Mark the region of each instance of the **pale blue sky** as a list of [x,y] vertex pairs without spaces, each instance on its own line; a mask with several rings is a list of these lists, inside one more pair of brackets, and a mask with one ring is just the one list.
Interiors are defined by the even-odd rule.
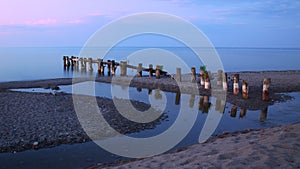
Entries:
[[106,24],[118,18],[135,13],[144,12],[161,12],[179,16],[191,22],[204,32],[216,47],[269,47],[300,48],[300,0],[217,0],[213,1],[187,0],[123,0],[125,1],[117,0],[33,0],[19,1],[21,0],[9,0],[1,3],[0,8],[0,47],[7,46],[82,46],[91,35],[97,30]]

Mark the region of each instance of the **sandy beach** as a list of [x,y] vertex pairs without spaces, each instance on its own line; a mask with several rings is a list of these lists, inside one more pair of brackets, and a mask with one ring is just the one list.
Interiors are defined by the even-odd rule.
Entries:
[[[57,89],[58,86],[87,81],[94,79],[83,78],[85,79],[56,79],[16,82],[6,82],[0,83],[0,118],[3,123],[0,127],[0,152],[17,152],[32,149],[37,149],[65,144],[82,143],[90,140],[81,127],[76,115],[73,104],[71,94],[61,93],[36,93],[14,92],[8,89],[27,88],[44,88]],[[133,168],[295,168],[300,167],[300,143],[300,124],[294,124],[266,129],[222,134],[204,144],[199,144],[191,146],[183,150],[174,151],[166,154],[124,164],[116,167]],[[240,76],[240,81],[245,80],[249,83],[250,89],[249,99],[245,100],[238,96],[232,95],[232,78],[234,73],[228,73],[228,79],[229,89],[226,100],[228,102],[252,110],[258,110],[266,106],[274,104],[276,102],[284,102],[292,98],[282,93],[300,91],[300,71],[296,70],[286,71],[244,72],[239,72]],[[113,104],[112,100],[98,97],[97,101],[99,108],[103,110],[103,115],[108,122],[121,133],[130,133],[153,128],[168,117],[163,116],[152,122],[145,124],[135,123],[124,118],[119,114]],[[130,82],[130,86],[152,89],[158,88],[164,91],[177,92],[178,88],[176,81],[169,78],[154,79],[156,78],[142,77],[144,78],[135,78]],[[271,78],[270,97],[269,101],[265,102],[261,102],[262,82],[263,78]],[[147,104],[135,101],[134,104],[136,108],[143,110],[149,107]],[[97,77],[95,81],[110,83],[112,77]],[[206,95],[212,94],[199,86],[199,93]],[[109,165],[102,165],[98,166],[96,164],[88,168],[97,168],[108,167]],[[119,83],[128,83],[129,78],[122,78]],[[188,86],[183,92],[190,92]],[[105,137],[112,137],[108,131]],[[88,100],[90,96],[79,96],[84,97]]]
[[121,161],[118,163],[101,165],[103,164],[90,166],[85,169],[116,168],[156,168],[160,169],[167,168],[189,168],[193,169],[202,168],[230,168],[234,169],[243,168],[278,168],[292,169],[300,167],[300,123],[287,125],[266,129],[242,131],[231,133],[226,133],[219,135],[203,144],[196,144],[180,150],[174,151],[160,155],[143,159],[130,162]]

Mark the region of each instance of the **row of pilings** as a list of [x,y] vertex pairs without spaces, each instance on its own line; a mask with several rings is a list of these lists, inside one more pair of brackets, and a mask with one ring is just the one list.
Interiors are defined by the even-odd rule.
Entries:
[[[154,68],[153,64],[149,64],[148,67],[143,67],[142,62],[137,65],[131,65],[124,61],[117,62],[114,60],[109,60],[105,61],[100,58],[95,60],[91,58],[82,58],[71,56],[63,56],[64,70],[81,70],[81,72],[94,72],[93,64],[97,65],[99,75],[104,76],[106,71],[108,76],[115,76],[117,68],[120,67],[120,76],[127,76],[127,70],[128,68],[136,70],[136,77],[143,77],[143,71],[148,72],[148,76],[151,77],[155,76],[158,80],[162,76],[167,76],[177,80],[177,82],[182,82],[182,77],[181,68],[176,68],[176,74],[168,76],[168,72],[163,70],[163,65],[158,65]],[[249,99],[249,88],[248,83],[244,80],[242,81],[242,85],[240,88],[240,83],[239,74],[234,74],[233,79],[233,89],[232,93],[235,95],[239,95],[240,91],[242,94],[242,99]],[[215,78],[213,74],[208,70],[207,71],[205,66],[201,66],[199,74],[199,84],[206,90],[211,90],[211,80]],[[220,70],[219,69],[216,75],[217,81],[217,85],[223,88],[224,91],[228,91],[228,83],[227,74]],[[271,80],[272,79],[268,78],[263,79],[262,100],[267,102],[269,99],[269,89]],[[191,77],[190,82],[195,83],[197,82],[197,75],[196,68],[192,66],[191,71]]]

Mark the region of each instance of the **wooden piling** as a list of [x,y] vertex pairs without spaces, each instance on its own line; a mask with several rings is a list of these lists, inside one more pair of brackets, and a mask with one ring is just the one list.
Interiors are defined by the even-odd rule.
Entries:
[[210,88],[210,78],[208,73],[207,70],[204,74],[205,83],[204,88],[207,90],[211,89]]
[[200,66],[200,85],[204,86],[205,85],[205,81],[204,74],[206,70],[206,67],[204,66]]
[[222,70],[218,70],[218,74],[217,77],[218,75],[217,80],[217,85],[220,86],[222,85],[223,73],[223,71]]
[[127,74],[127,62],[125,61],[121,61],[120,64],[120,69],[121,73],[120,71],[121,76],[126,76]]
[[78,71],[79,69],[79,58],[77,57],[75,57],[75,70]]
[[181,68],[176,68],[176,80],[177,82],[181,82]]
[[107,73],[109,77],[111,74],[111,60],[107,60]]
[[103,68],[102,69],[103,64],[102,61],[103,63],[103,59],[99,58],[97,61],[98,67],[98,74],[101,75],[103,74],[103,70],[102,72]]
[[234,95],[238,95],[239,93],[239,74],[234,74],[233,90]]
[[156,68],[156,79],[160,79],[161,66],[157,65]]
[[137,75],[138,77],[142,77],[142,73],[143,69],[142,67],[142,63],[139,63],[137,69]]
[[196,69],[197,68],[193,67],[191,69],[191,82],[194,83],[196,82]]
[[223,80],[223,90],[226,91],[228,90],[227,79],[227,73],[223,73],[222,75],[223,79],[222,82]]
[[248,84],[245,80],[243,80],[242,89],[242,95],[243,99],[248,99],[249,95],[248,94],[249,91]]
[[117,67],[116,64],[115,60],[112,60],[111,63],[112,72],[112,76],[115,76]]
[[76,57],[72,56],[71,57],[70,59],[71,63],[71,67],[74,68],[74,58]]
[[269,89],[271,81],[271,79],[269,78],[265,78],[263,82],[263,89],[262,100],[264,101],[268,101],[269,99]]
[[152,77],[153,75],[153,71],[154,73],[153,69],[153,65],[151,64],[149,64],[149,77]]
[[93,71],[92,58],[88,58],[89,67],[89,71],[92,72]]

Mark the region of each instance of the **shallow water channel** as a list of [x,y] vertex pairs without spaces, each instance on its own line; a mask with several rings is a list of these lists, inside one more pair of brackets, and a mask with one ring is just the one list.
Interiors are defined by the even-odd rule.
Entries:
[[[174,149],[187,146],[198,143],[200,139],[202,129],[208,127],[212,135],[220,134],[225,131],[236,131],[248,129],[252,129],[265,128],[285,124],[300,122],[300,92],[286,93],[294,98],[283,103],[277,103],[262,110],[248,110],[237,107],[224,101],[221,101],[213,97],[165,92],[158,90],[151,90],[139,88],[127,87],[105,83],[84,82],[76,84],[73,86],[60,86],[60,90],[56,91],[49,89],[36,88],[24,89],[14,89],[13,91],[31,92],[52,93],[62,92],[88,95],[111,98],[115,97],[124,98],[128,96],[131,100],[135,100],[149,104],[166,114],[167,118],[153,128],[129,134],[126,136],[137,138],[142,138],[151,137],[162,134],[171,129],[176,124],[177,128],[173,131],[173,135],[180,135],[190,127],[190,131],[183,134],[183,139],[172,148]],[[79,168],[88,166],[92,164],[113,162],[123,157],[112,154],[99,147],[93,142],[77,144],[69,145],[62,145],[52,148],[47,148],[14,153],[0,153],[1,168]],[[205,125],[209,119],[217,120],[217,124]],[[161,144],[167,144],[172,141],[170,137],[163,140]],[[108,140],[113,141],[119,137],[108,138]],[[181,118],[181,112],[183,115],[181,120],[177,120]],[[225,106],[224,111],[221,106]],[[190,121],[191,117],[196,117]]]

